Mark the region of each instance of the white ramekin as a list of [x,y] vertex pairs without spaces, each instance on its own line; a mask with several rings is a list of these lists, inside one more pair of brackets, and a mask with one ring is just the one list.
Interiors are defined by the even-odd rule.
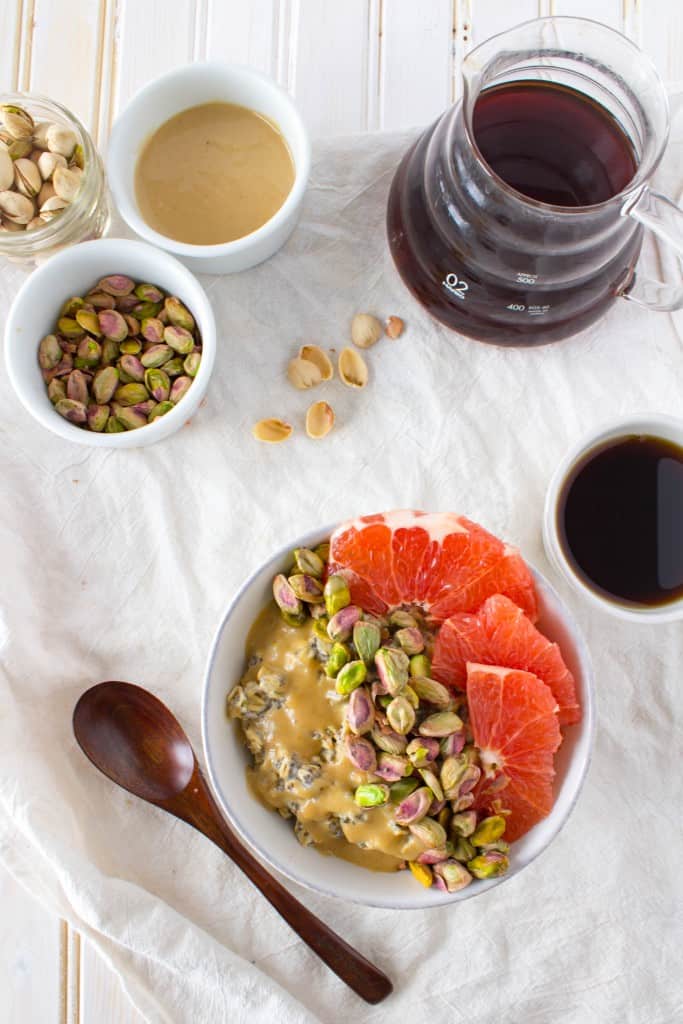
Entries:
[[630,605],[603,595],[588,585],[576,571],[565,555],[559,536],[558,513],[558,504],[564,485],[577,463],[591,451],[611,441],[635,435],[662,438],[683,447],[683,421],[669,416],[645,413],[608,422],[582,439],[562,460],[553,474],[546,494],[543,523],[543,539],[546,552],[550,561],[566,580],[586,599],[594,606],[622,619],[643,623],[665,623],[683,618],[683,599],[675,600],[667,604],[654,607]]
[[[301,117],[289,96],[274,81],[252,68],[219,62],[186,65],[168,72],[140,90],[116,120],[109,142],[106,167],[110,186],[119,210],[130,227],[144,239],[172,253],[193,270],[200,273],[226,274],[246,269],[270,257],[284,244],[297,222],[310,170],[310,143]],[[142,218],[136,201],[134,183],[135,168],[141,149],[154,131],[163,123],[181,111],[204,103],[224,101],[251,108],[276,123],[288,143],[295,166],[295,179],[291,191],[278,211],[261,227],[242,238],[216,245],[195,245],[176,241],[155,231]]]
[[[91,447],[132,448],[146,446],[169,436],[182,426],[195,412],[207,388],[215,359],[216,329],[212,308],[204,290],[192,274],[173,257],[143,242],[124,239],[98,239],[68,248],[56,254],[27,278],[12,303],[5,330],[5,359],[9,377],[16,394],[25,408],[40,424],[66,440]],[[124,433],[98,433],[83,429],[67,421],[56,412],[48,397],[37,359],[38,346],[42,338],[53,330],[61,305],[70,297],[84,295],[103,277],[115,273],[125,274],[140,282],[155,284],[168,293],[179,297],[194,316],[202,336],[203,354],[199,370],[192,386],[176,407],[150,424]]]
[[232,827],[259,858],[291,880],[318,892],[364,905],[402,909],[439,907],[473,897],[513,878],[541,854],[565,824],[577,800],[589,766],[595,731],[595,701],[591,659],[580,630],[565,604],[539,572],[533,571],[540,611],[539,626],[548,637],[560,645],[564,657],[575,678],[583,714],[581,722],[564,730],[564,738],[556,758],[555,800],[551,813],[511,847],[509,872],[497,878],[476,881],[456,893],[446,893],[434,888],[425,889],[405,872],[391,873],[375,872],[299,844],[290,821],[286,821],[255,798],[245,775],[248,753],[226,711],[226,696],[244,672],[246,636],[261,609],[272,599],[272,578],[290,563],[293,548],[314,546],[329,538],[334,526],[294,539],[255,570],[231,599],[215,634],[204,677],[202,704],[202,731],[205,760],[214,794]]

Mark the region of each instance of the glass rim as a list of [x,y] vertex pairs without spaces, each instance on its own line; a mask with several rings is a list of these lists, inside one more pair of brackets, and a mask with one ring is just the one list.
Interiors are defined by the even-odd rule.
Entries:
[[[667,93],[662,80],[651,58],[635,42],[604,23],[588,18],[552,15],[544,18],[529,19],[486,39],[468,53],[463,63],[463,78],[464,82],[462,103],[465,134],[477,161],[484,171],[509,198],[541,213],[550,213],[565,216],[580,216],[623,204],[631,198],[634,192],[644,188],[660,162],[669,140],[670,130],[670,107]],[[632,51],[646,67],[658,91],[664,114],[664,129],[658,144],[647,161],[639,161],[634,175],[621,190],[600,203],[571,207],[543,202],[526,195],[511,186],[493,170],[480,151],[473,131],[473,116],[477,99],[487,88],[480,84],[473,96],[468,68],[468,62],[497,41],[529,26],[556,23],[593,26],[618,39],[619,43]],[[602,70],[616,77],[616,72],[607,64],[582,60],[580,51],[570,51],[550,47],[526,51],[527,58],[555,57],[575,60],[579,63]],[[479,73],[484,78],[491,64],[490,58],[482,66]],[[518,59],[524,59],[525,52],[521,50]],[[506,70],[512,70],[515,65],[511,64]]]

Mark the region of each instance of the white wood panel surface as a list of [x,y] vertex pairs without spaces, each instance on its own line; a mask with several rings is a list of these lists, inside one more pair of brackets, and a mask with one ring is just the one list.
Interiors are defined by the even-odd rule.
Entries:
[[[137,89],[168,69],[190,60],[221,59],[250,64],[275,77],[295,97],[313,136],[413,126],[430,121],[459,94],[461,59],[475,44],[522,21],[552,13],[592,17],[625,32],[651,55],[664,79],[683,80],[683,0],[479,0],[149,0],[0,0],[0,89],[35,89],[59,99],[85,120],[99,144],[104,146],[115,114]],[[0,867],[0,1024],[141,1024],[142,1018],[130,1007],[116,979],[92,947],[36,903]]]

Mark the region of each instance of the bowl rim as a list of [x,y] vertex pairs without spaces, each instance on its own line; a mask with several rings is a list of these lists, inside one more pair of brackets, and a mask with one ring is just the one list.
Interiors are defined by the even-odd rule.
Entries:
[[437,908],[477,896],[517,876],[540,857],[563,829],[571,816],[585,782],[594,751],[597,724],[596,699],[592,661],[585,638],[573,615],[555,589],[541,573],[527,561],[536,583],[540,582],[561,609],[563,622],[571,632],[581,667],[585,691],[582,707],[582,724],[587,736],[586,753],[570,800],[559,823],[529,861],[499,877],[486,880],[477,880],[465,889],[454,893],[440,892],[439,904],[426,895],[433,890],[415,891],[411,899],[362,898],[341,892],[309,878],[298,871],[294,859],[283,864],[257,841],[232,809],[216,771],[209,739],[209,693],[212,688],[215,662],[223,631],[243,597],[270,563],[283,562],[294,548],[315,546],[331,535],[340,523],[310,530],[265,559],[245,579],[225,606],[212,640],[202,681],[201,732],[204,760],[211,789],[219,807],[227,821],[247,847],[272,868],[287,879],[313,892],[358,905],[392,909],[409,910]]
[[[270,76],[250,66],[227,61],[213,60],[187,64],[171,69],[148,83],[136,92],[116,118],[109,139],[106,160],[106,168],[111,190],[120,213],[132,229],[151,244],[182,257],[211,258],[244,253],[277,231],[297,209],[303,198],[307,186],[311,164],[311,144],[309,135],[301,115],[291,96]],[[133,111],[145,106],[149,97],[168,88],[173,82],[188,77],[197,77],[206,72],[223,75],[226,71],[265,84],[287,105],[294,120],[302,151],[299,161],[291,153],[295,171],[294,182],[283,203],[267,221],[248,234],[224,243],[208,244],[194,244],[176,240],[155,230],[143,218],[132,193],[125,185],[116,168],[118,150],[124,144],[128,118]],[[176,114],[198,104],[177,107]],[[276,124],[291,151],[290,140]]]
[[[151,444],[171,435],[187,420],[190,406],[183,407],[183,400],[170,412],[138,430],[110,434],[88,431],[63,419],[51,406],[35,402],[24,387],[24,374],[17,371],[14,352],[17,341],[18,320],[25,304],[42,284],[44,278],[76,258],[82,259],[84,251],[96,246],[98,251],[111,250],[114,259],[122,260],[131,248],[154,258],[159,264],[180,273],[204,303],[204,308],[196,315],[202,326],[202,360],[192,388],[197,388],[194,398],[200,402],[208,385],[215,361],[216,343],[216,326],[212,306],[205,290],[194,274],[173,255],[142,240],[121,238],[98,238],[71,246],[57,253],[31,273],[21,285],[12,302],[7,318],[4,335],[4,350],[7,372],[16,397],[35,421],[62,439],[90,447],[126,449]],[[36,374],[41,373],[36,361]],[[192,412],[197,407],[193,401]]]
[[611,600],[587,584],[575,570],[567,558],[559,538],[557,521],[558,501],[564,484],[579,461],[592,450],[635,434],[658,437],[683,447],[683,419],[668,415],[649,412],[636,413],[606,420],[590,431],[583,434],[577,442],[571,446],[556,466],[546,491],[543,513],[543,541],[546,553],[551,563],[573,589],[593,605],[619,619],[641,624],[669,623],[683,619],[683,596],[664,605],[644,606],[621,604],[617,599]]

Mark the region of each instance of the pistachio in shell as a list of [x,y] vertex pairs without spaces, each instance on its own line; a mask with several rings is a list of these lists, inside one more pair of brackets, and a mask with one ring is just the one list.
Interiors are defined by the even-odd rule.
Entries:
[[39,193],[43,183],[39,169],[34,162],[27,158],[23,158],[14,161],[14,180],[15,186],[19,193],[33,200]]
[[52,180],[55,171],[58,167],[67,168],[67,163],[65,157],[59,154],[46,151],[41,153],[38,159],[38,169],[44,183]]
[[71,158],[78,143],[78,140],[74,132],[70,129],[58,124],[51,124],[46,131],[45,136],[48,150],[63,156],[68,160]]

